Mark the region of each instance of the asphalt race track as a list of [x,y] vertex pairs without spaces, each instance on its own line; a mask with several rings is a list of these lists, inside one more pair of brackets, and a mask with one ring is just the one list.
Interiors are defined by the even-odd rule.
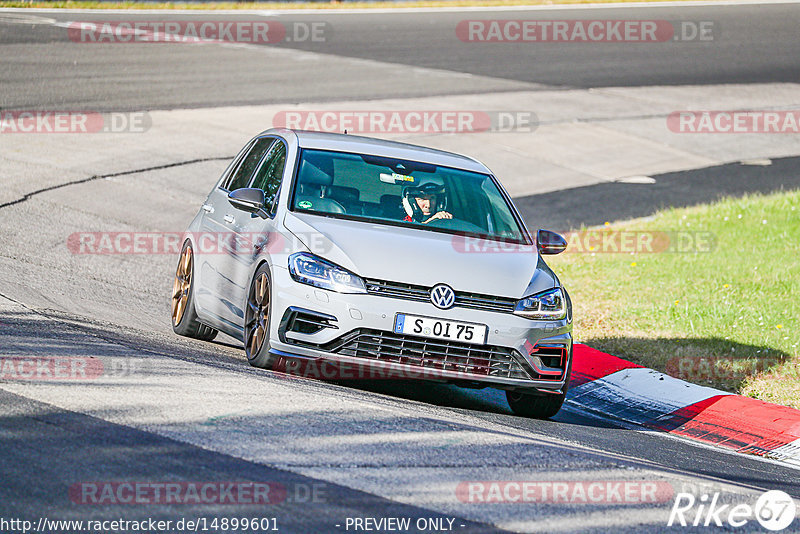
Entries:
[[[520,109],[519,95],[589,99],[604,91],[626,91],[624,98],[649,106],[646,96],[681,91],[668,109],[682,109],[706,97],[710,85],[735,84],[742,107],[765,83],[800,103],[799,5],[798,4],[543,10],[346,13],[169,14],[0,11],[0,113],[12,110],[88,110],[100,112],[147,112],[154,124],[148,133],[77,135],[0,135],[0,359],[40,356],[99,362],[104,371],[91,379],[35,381],[0,378],[0,518],[32,520],[187,520],[256,517],[276,522],[281,532],[390,531],[355,527],[354,518],[408,518],[418,531],[664,532],[676,493],[720,494],[720,504],[753,503],[764,490],[779,489],[800,500],[799,471],[787,465],[727,452],[581,414],[567,406],[552,420],[530,420],[511,415],[502,392],[393,381],[324,382],[250,368],[238,343],[223,334],[209,344],[178,337],[170,329],[168,308],[176,254],[78,254],[66,244],[76,231],[180,232],[184,230],[231,157],[255,133],[250,122],[225,121],[287,106],[345,102],[479,102],[484,98],[507,98],[509,109]],[[593,178],[555,180],[538,195],[520,185],[516,201],[530,224],[564,229],[647,215],[664,205],[688,206],[729,194],[798,187],[800,145],[795,136],[755,143],[771,164],[743,164],[711,140],[682,171],[654,166],[650,185],[619,182],[605,172],[585,172]],[[452,30],[463,19],[629,19],[714,22],[714,42],[548,44],[538,47],[460,42]],[[153,20],[277,20],[287,25],[323,23],[328,40],[260,45],[81,44],[71,41],[65,27],[71,20]],[[458,485],[468,481],[524,481],[542,484],[618,482],[667,488],[655,502],[480,503],[465,498]],[[90,487],[124,483],[199,485],[245,483],[268,485],[276,500],[265,505],[248,502],[93,502]],[[445,135],[430,141],[470,153],[477,139]],[[21,532],[0,522],[0,532]],[[648,117],[639,110],[622,119]],[[755,522],[735,531],[757,531]],[[707,529],[675,526],[675,532]],[[78,531],[45,526],[41,531]]]
[[[724,7],[617,8],[613,10],[565,10],[496,12],[492,11],[394,14],[282,14],[267,18],[289,26],[296,23],[323,23],[325,41],[282,42],[277,46],[338,57],[367,60],[309,70],[292,55],[271,55],[267,60],[255,53],[237,53],[231,48],[203,47],[201,53],[181,47],[151,46],[63,46],[71,41],[63,28],[36,21],[3,23],[0,42],[7,52],[0,71],[4,84],[0,105],[4,109],[71,107],[102,110],[159,109],[265,103],[347,100],[510,90],[526,87],[591,88],[595,87],[694,84],[794,82],[800,77],[800,43],[796,37],[796,5],[789,4]],[[453,28],[462,20],[510,18],[539,19],[565,19],[568,12],[570,18],[654,19],[698,23],[710,20],[716,33],[713,43],[696,41],[647,44],[611,43],[588,47],[567,43],[548,43],[535,47],[520,47],[513,43],[496,43],[489,46],[455,40]],[[369,63],[378,62],[462,74],[458,77],[411,77],[402,69],[376,77]],[[47,12],[32,15],[57,21],[147,20],[153,16],[138,14],[78,16],[74,13]],[[192,14],[190,18],[177,14],[158,17],[163,20],[253,20],[253,16]]]

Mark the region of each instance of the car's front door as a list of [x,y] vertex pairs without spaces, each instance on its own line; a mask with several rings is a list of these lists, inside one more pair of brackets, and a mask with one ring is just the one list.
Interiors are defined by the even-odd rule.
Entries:
[[261,189],[265,196],[265,210],[268,215],[266,219],[236,208],[232,212],[237,221],[235,226],[237,249],[235,254],[231,256],[225,272],[230,273],[231,287],[231,300],[239,306],[235,313],[242,323],[250,281],[250,274],[253,270],[253,263],[264,247],[269,247],[278,239],[273,220],[277,206],[277,199],[285,167],[287,148],[282,140],[276,139],[267,152],[248,187]]
[[201,226],[202,231],[196,243],[201,259],[200,265],[204,296],[198,295],[200,306],[212,314],[219,320],[236,329],[241,327],[241,306],[237,298],[237,282],[233,279],[235,260],[240,245],[237,237],[241,232],[240,226],[249,222],[250,214],[237,209],[228,200],[228,192],[247,186],[251,181],[256,170],[274,141],[274,137],[263,137],[256,139],[233,171],[208,198],[203,206],[205,212]]

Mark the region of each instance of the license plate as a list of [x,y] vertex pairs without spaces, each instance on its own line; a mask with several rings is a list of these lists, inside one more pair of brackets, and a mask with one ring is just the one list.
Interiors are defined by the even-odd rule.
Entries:
[[485,344],[488,331],[488,325],[460,322],[398,313],[395,318],[394,332],[424,337],[475,344]]

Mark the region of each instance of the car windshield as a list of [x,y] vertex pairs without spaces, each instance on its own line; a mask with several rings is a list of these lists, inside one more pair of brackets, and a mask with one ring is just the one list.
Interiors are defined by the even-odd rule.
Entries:
[[304,149],[301,154],[292,203],[292,210],[391,225],[404,225],[448,233],[473,235],[517,243],[526,243],[526,238],[506,199],[490,175],[418,162],[371,155]]

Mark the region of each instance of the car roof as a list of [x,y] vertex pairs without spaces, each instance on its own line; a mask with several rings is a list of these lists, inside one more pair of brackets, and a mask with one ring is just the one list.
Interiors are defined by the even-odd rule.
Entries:
[[475,159],[462,155],[454,153],[411,144],[349,134],[345,134],[285,129],[272,129],[262,133],[262,135],[279,133],[285,135],[295,136],[301,148],[318,149],[346,152],[362,153],[416,161],[488,174],[492,172],[484,165]]

